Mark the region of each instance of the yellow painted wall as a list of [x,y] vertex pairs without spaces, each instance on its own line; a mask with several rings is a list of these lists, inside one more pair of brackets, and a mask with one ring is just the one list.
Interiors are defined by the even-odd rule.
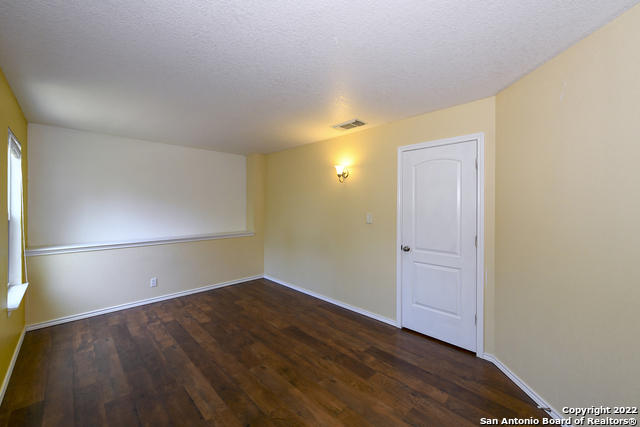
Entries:
[[[1,226],[0,231],[0,276],[4,282],[0,282],[0,390],[4,389],[7,373],[21,334],[25,325],[24,301],[18,310],[12,312],[11,317],[7,318],[7,288],[6,283],[8,264],[8,234],[7,226]],[[0,153],[0,207],[6,218],[7,206],[7,128],[9,127],[22,145],[23,161],[23,176],[26,176],[27,166],[27,123],[21,110],[1,70],[0,71],[0,140],[4,141]]]
[[640,5],[635,7],[497,95],[496,215],[495,355],[510,369],[554,407],[638,405],[640,395],[640,208]]
[[[26,324],[30,325],[118,305],[263,274],[264,268],[263,242],[264,206],[264,177],[265,159],[263,155],[252,155],[247,157],[247,205],[252,211],[246,217],[251,219],[254,236],[246,237],[90,252],[28,257],[30,285],[27,297],[27,309]],[[151,288],[149,284],[151,278],[158,278],[157,288]]]
[[[481,132],[485,132],[485,155],[486,159],[485,194],[486,265],[489,280],[486,286],[486,344],[490,350],[493,337],[493,278],[495,97],[360,131],[323,141],[267,155],[266,178],[265,275],[396,321],[397,148],[404,145]],[[338,183],[333,164],[347,164],[350,174],[343,184]],[[367,225],[365,221],[367,212],[373,213],[373,224]]]

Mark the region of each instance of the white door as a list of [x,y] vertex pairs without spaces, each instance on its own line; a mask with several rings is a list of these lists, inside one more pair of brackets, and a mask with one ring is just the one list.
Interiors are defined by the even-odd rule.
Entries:
[[476,171],[477,145],[476,140],[402,152],[402,278],[402,326],[472,351],[476,351],[476,244],[477,178]]

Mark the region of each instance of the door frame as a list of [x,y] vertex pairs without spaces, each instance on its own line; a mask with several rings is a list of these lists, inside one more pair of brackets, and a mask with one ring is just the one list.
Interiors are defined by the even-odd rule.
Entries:
[[476,357],[484,358],[484,287],[485,283],[484,260],[484,186],[485,182],[484,175],[484,133],[476,133],[467,135],[437,140],[398,147],[397,194],[397,243],[396,247],[397,257],[396,277],[397,285],[397,307],[396,324],[398,328],[402,328],[402,253],[399,247],[403,244],[402,239],[403,228],[402,217],[403,208],[402,189],[403,153],[426,148],[475,141],[477,145],[478,170],[477,175],[477,200],[476,223],[478,243],[476,254],[476,312],[477,316],[476,335]]

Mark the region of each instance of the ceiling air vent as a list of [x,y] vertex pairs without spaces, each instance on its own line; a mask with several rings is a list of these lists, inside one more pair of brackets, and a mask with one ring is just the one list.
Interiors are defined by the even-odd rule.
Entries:
[[358,127],[366,125],[367,123],[357,119],[354,119],[334,125],[330,126],[337,130],[342,131],[349,130]]

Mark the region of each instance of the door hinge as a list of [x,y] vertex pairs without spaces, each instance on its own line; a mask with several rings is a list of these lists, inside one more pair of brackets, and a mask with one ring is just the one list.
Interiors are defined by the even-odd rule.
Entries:
[[478,168],[478,160],[476,157],[475,162],[475,166],[477,170]]
[[477,248],[478,244],[478,238],[479,237],[475,236],[475,245]]
[[475,325],[477,325],[477,313],[475,316]]

